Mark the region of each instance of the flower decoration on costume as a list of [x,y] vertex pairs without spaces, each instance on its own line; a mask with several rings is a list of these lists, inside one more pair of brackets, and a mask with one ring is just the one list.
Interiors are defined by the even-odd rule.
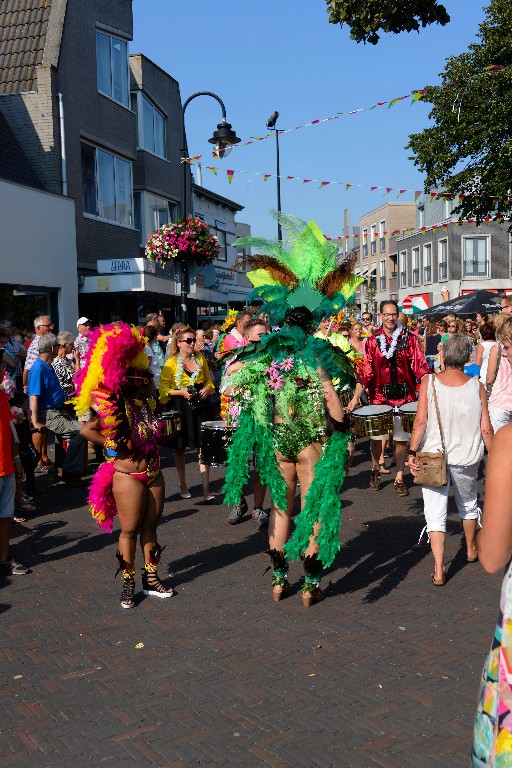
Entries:
[[238,311],[234,309],[229,309],[226,316],[224,322],[221,327],[221,331],[225,333],[229,332],[235,324],[236,317],[238,313]]
[[164,224],[148,237],[145,248],[145,256],[149,261],[153,261],[162,266],[178,258],[181,253],[187,258],[194,260],[200,265],[206,265],[212,263],[219,255],[219,246],[217,237],[211,234],[208,224],[192,216],[174,223]]

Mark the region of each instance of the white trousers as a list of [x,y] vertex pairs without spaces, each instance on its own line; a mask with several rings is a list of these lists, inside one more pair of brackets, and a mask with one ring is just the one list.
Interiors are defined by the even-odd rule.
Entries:
[[479,519],[480,511],[477,501],[477,476],[480,462],[467,466],[448,466],[448,485],[441,487],[422,486],[422,491],[427,532],[433,531],[446,532],[446,523],[448,504],[448,496],[450,487],[452,483],[458,513],[461,520],[468,519]]
[[508,424],[512,421],[512,411],[505,410],[489,404],[488,406],[490,418],[493,428],[495,434],[502,427]]

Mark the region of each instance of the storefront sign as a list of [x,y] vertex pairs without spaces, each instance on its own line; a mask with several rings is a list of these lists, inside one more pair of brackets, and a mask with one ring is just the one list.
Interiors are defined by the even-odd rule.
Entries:
[[139,273],[143,272],[155,274],[156,270],[156,266],[154,262],[149,262],[145,259],[141,258],[127,258],[125,259],[107,259],[97,260],[97,270],[99,274],[120,274]]
[[221,282],[234,282],[234,272],[227,270],[216,269],[215,271],[217,279]]

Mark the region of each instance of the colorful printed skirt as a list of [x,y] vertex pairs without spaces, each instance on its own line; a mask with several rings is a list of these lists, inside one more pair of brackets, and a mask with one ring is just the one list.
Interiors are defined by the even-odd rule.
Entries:
[[483,671],[475,723],[472,756],[472,768],[511,768],[512,764],[512,569],[509,563],[502,585],[499,617],[491,647]]

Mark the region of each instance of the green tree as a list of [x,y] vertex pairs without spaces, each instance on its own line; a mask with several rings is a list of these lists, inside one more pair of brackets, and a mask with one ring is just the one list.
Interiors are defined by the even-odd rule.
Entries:
[[[429,117],[432,124],[420,133],[410,135],[407,149],[412,149],[414,162],[426,175],[426,189],[434,190],[443,188],[453,196],[458,204],[454,210],[463,218],[475,218],[478,223],[494,210],[508,216],[511,211],[512,197],[512,3],[508,0],[492,0],[486,10],[484,22],[480,25],[476,43],[469,46],[468,51],[447,59],[441,85],[427,88],[422,100],[433,104]],[[459,201],[459,195],[466,195]]]
[[445,8],[438,0],[326,0],[330,23],[349,26],[351,38],[359,42],[368,42],[375,45],[379,39],[378,31],[397,33],[404,31],[416,31],[420,28],[435,23],[445,25],[451,20]]

